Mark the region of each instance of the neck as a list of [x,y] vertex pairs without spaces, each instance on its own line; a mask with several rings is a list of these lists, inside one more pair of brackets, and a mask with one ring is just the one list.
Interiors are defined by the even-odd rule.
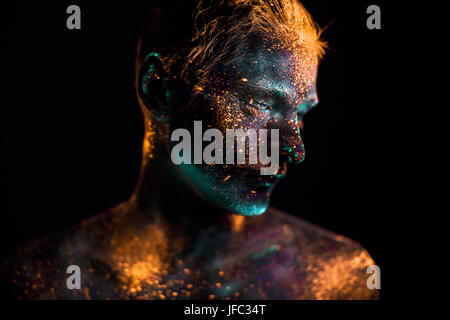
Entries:
[[144,162],[137,187],[130,201],[143,218],[152,220],[164,226],[169,239],[179,239],[184,245],[183,251],[196,243],[199,237],[204,234],[220,235],[220,242],[227,241],[237,218],[241,223],[243,217],[234,215],[214,207],[197,195],[190,185],[186,182],[170,159],[168,153],[163,147],[159,147],[152,158]]

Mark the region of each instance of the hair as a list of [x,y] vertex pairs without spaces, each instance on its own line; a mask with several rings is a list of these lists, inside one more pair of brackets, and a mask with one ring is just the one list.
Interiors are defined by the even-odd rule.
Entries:
[[206,75],[215,65],[230,65],[243,58],[245,53],[249,51],[252,40],[265,41],[269,45],[294,50],[301,47],[320,59],[324,53],[326,45],[320,38],[321,30],[313,20],[308,12],[298,0],[207,0],[187,1],[174,0],[176,1],[157,1],[151,11],[151,16],[140,38],[136,63],[138,71],[146,55],[153,51],[161,54],[167,72],[178,76],[182,79],[191,82],[200,75]]

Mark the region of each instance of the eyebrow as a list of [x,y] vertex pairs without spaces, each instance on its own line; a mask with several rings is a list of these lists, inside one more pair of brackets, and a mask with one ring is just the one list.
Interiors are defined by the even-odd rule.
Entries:
[[[239,81],[237,84],[238,88],[247,91],[249,95],[255,96],[255,95],[259,98],[272,98],[276,99],[285,97],[285,92],[274,88],[269,88],[256,85],[251,85],[253,84],[247,82],[243,83]],[[298,106],[295,107],[298,109],[303,109],[305,113],[312,109],[317,106],[319,102],[315,90],[311,90],[313,91],[309,92]],[[297,101],[292,101],[295,103]]]

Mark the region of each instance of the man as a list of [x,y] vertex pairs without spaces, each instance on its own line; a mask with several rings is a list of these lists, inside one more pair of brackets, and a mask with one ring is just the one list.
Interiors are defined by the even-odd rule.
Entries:
[[[201,1],[193,6],[185,1],[156,4],[138,45],[136,64],[136,88],[145,123],[145,132],[141,173],[136,189],[130,200],[88,220],[61,234],[40,240],[19,251],[6,262],[4,278],[15,297],[26,299],[109,299],[188,299],[192,298],[227,299],[363,299],[377,298],[377,292],[367,288],[367,267],[375,263],[359,244],[270,207],[269,202],[271,193],[277,183],[287,173],[287,163],[301,163],[305,154],[300,134],[303,115],[317,104],[316,80],[318,64],[325,45],[319,38],[320,32],[303,6],[295,0],[224,0],[220,1]],[[262,176],[263,163],[210,163],[191,161],[176,163],[172,157],[174,131],[181,128],[195,136],[195,121],[201,121],[204,128],[215,128],[224,134],[229,129],[271,130],[279,135],[278,151],[280,155],[278,171]],[[81,289],[68,289],[66,268],[77,264],[81,273]],[[234,152],[249,155],[250,148]],[[258,136],[258,150],[262,147]],[[198,151],[193,149],[190,158]]]

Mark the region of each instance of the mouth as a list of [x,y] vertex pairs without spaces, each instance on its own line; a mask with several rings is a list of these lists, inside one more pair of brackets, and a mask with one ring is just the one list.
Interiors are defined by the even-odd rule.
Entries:
[[286,175],[287,171],[287,164],[283,163],[280,167],[276,175],[261,175],[259,170],[251,170],[249,176],[249,178],[253,181],[256,188],[262,191],[264,191],[270,188],[271,188],[277,183]]

